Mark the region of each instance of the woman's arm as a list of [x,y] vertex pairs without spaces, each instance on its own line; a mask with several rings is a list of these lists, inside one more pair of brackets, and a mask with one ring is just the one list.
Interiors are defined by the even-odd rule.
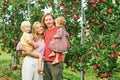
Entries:
[[21,51],[22,49],[21,50],[22,45],[21,42],[18,42],[17,46],[16,47],[16,51]]
[[31,51],[27,50],[26,48],[22,46],[21,42],[18,42],[17,46],[16,47],[16,51],[25,51],[25,54],[29,55],[30,57],[31,55]]

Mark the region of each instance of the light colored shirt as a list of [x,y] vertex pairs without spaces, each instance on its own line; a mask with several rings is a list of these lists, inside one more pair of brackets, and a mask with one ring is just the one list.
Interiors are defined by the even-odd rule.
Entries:
[[33,49],[33,48],[30,44],[29,45],[27,41],[31,40],[30,36],[32,36],[28,33],[24,32],[22,36],[21,37],[20,41],[22,45],[22,46],[28,50],[32,51]]
[[44,56],[45,48],[45,41],[44,40],[40,40],[42,41],[38,41],[34,43],[38,45],[39,46],[35,49],[33,49],[39,52],[42,56]]

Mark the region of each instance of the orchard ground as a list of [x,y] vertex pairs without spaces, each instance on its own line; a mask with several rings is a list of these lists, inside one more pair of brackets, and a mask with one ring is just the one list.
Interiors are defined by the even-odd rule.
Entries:
[[[13,70],[10,65],[11,63],[11,58],[10,54],[8,54],[1,52],[2,54],[0,56],[0,80],[21,80],[21,62],[20,64],[16,70]],[[81,76],[80,72],[79,72],[75,70],[75,72],[73,72],[69,69],[71,68],[66,68],[66,63],[64,66],[64,70],[63,75],[64,79],[62,80],[80,80],[81,79],[80,76]],[[90,67],[86,72],[84,78],[85,76],[85,80],[106,80],[108,79],[103,79],[97,78],[95,73],[92,67]],[[119,71],[114,74],[116,75],[113,75],[113,79],[111,80],[120,80],[120,69]],[[120,66],[120,60],[119,62],[119,68]]]

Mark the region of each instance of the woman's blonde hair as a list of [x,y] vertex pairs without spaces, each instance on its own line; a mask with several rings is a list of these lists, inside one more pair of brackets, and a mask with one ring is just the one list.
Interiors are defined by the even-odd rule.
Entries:
[[62,16],[58,17],[55,19],[55,23],[56,22],[60,25],[66,26],[64,25],[66,25],[66,21],[64,17]]
[[[39,36],[36,31],[36,28],[39,23],[40,27],[44,27],[43,26],[39,21],[37,21],[35,22],[34,23],[32,27],[32,32],[33,38],[36,42],[37,41]],[[44,38],[44,30],[42,35],[41,33],[42,38]]]

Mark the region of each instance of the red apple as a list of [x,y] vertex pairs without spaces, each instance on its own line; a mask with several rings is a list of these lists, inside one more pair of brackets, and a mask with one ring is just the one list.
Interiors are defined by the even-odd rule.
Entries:
[[97,70],[98,68],[95,64],[93,67],[94,70]]
[[99,24],[99,21],[97,20],[94,22],[97,24]]
[[106,21],[103,21],[102,23],[104,26],[107,25]]
[[90,0],[90,3],[93,4],[96,2],[94,0]]
[[75,72],[75,68],[73,66],[71,69],[72,72]]
[[96,53],[96,57],[99,57],[99,55],[100,54]]
[[11,50],[11,48],[8,48],[8,52],[12,51]]
[[83,69],[83,73],[86,73],[86,69]]
[[66,13],[67,11],[64,7],[62,10],[62,13]]
[[112,14],[112,9],[109,8],[107,11],[109,14]]
[[101,0],[101,2],[105,2],[107,0]]
[[79,62],[82,62],[83,61],[82,58],[79,58]]
[[11,1],[9,0],[3,0],[7,3],[9,3]]
[[93,69],[96,70],[100,67],[100,64],[97,64],[93,66]]
[[100,74],[100,77],[101,79],[105,77],[104,76],[103,74]]
[[73,35],[75,33],[72,31],[70,31],[70,35]]
[[8,6],[1,6],[2,9],[4,9]]
[[74,20],[77,20],[78,18],[79,17],[75,14],[72,16]]
[[59,6],[63,6],[63,4],[61,0],[59,3]]
[[106,73],[101,73],[100,76],[102,78],[107,78],[108,76],[108,74]]
[[113,54],[112,52],[110,55],[110,59],[111,57],[113,59],[115,56],[114,52]]
[[117,47],[113,44],[112,46],[111,44],[111,48],[114,49]]
[[6,15],[2,14],[2,18],[5,18],[5,16]]
[[104,73],[104,78],[107,78],[108,76],[108,74],[106,73]]
[[87,55],[90,55],[93,54],[89,51],[88,50]]
[[77,10],[76,7],[72,7],[72,10],[75,11]]
[[51,5],[50,1],[48,4],[49,8]]
[[95,8],[96,8],[96,4],[92,4],[92,7]]
[[6,40],[7,37],[6,36],[2,38],[3,41]]
[[119,52],[116,52],[116,56],[119,56],[120,55]]
[[100,50],[103,46],[101,43],[99,46]]
[[79,0],[75,0],[76,3],[79,3]]
[[91,22],[93,23],[97,20],[94,19],[92,19]]
[[98,3],[102,2],[100,1],[102,0],[97,0]]

